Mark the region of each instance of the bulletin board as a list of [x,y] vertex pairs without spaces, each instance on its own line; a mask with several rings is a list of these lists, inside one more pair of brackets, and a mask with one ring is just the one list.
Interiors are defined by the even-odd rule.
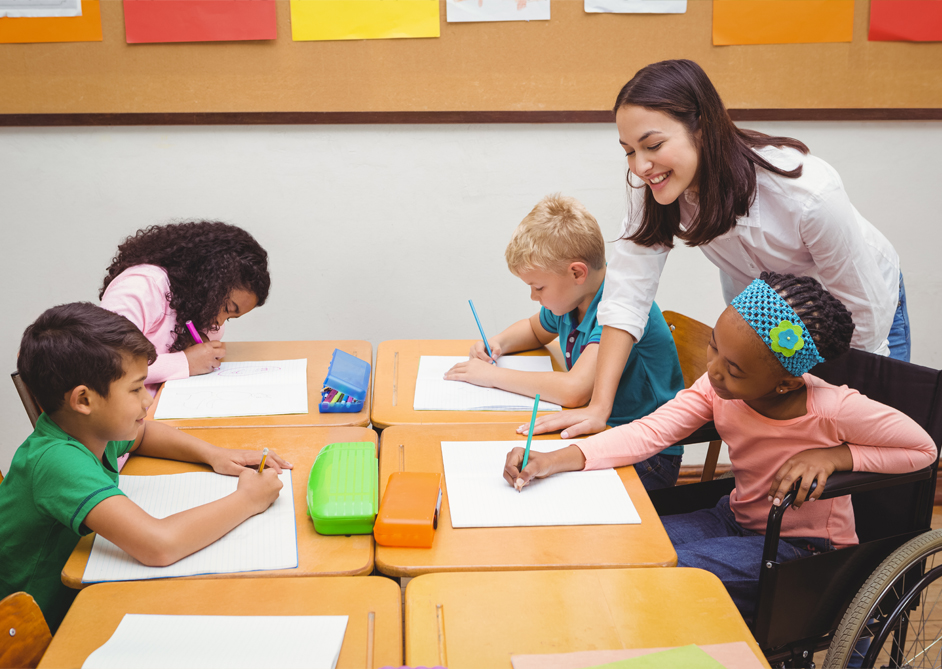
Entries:
[[288,0],[278,0],[278,39],[270,41],[169,44],[126,44],[121,1],[101,0],[103,42],[0,45],[0,125],[211,123],[607,121],[618,89],[643,65],[668,58],[690,58],[703,65],[736,118],[915,118],[942,119],[942,43],[868,42],[869,1],[856,0],[853,43],[712,46],[712,0],[688,0],[687,13],[670,15],[586,14],[581,0],[552,0],[550,21],[448,24],[445,20],[445,1],[441,0],[441,38],[313,42],[292,42]]

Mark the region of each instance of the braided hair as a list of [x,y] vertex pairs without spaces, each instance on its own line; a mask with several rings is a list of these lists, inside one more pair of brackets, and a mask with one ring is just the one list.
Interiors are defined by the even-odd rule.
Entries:
[[827,361],[848,352],[855,326],[851,314],[842,302],[832,295],[813,277],[763,272],[758,278],[766,283],[787,302],[801,319],[810,333],[821,356]]
[[170,351],[181,351],[190,344],[185,324],[190,319],[198,331],[206,333],[217,329],[216,320],[232,290],[241,289],[254,293],[258,306],[264,305],[270,289],[267,253],[249,233],[236,226],[216,221],[197,221],[152,226],[140,230],[121,243],[108,269],[99,295],[100,299],[109,285],[117,276],[130,267],[143,264],[159,266],[167,272],[170,284],[169,306],[176,311],[175,340]]

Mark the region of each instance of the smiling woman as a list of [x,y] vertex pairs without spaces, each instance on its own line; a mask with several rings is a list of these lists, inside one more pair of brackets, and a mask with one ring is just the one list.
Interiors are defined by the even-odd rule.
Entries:
[[620,142],[628,161],[629,210],[608,266],[608,277],[597,317],[604,327],[598,354],[598,369],[591,403],[587,408],[538,419],[536,433],[564,429],[563,439],[604,429],[620,370],[647,325],[646,316],[655,296],[666,258],[677,238],[700,249],[719,269],[726,304],[764,271],[815,277],[851,311],[856,326],[852,347],[909,360],[909,329],[898,256],[890,242],[852,206],[836,171],[797,140],[736,128],[707,74],[692,60],[673,60],[652,64],[639,71],[619,92],[614,109]]

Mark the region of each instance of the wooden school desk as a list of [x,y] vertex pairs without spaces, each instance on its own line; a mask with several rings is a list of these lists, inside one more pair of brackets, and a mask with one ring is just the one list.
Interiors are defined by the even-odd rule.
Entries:
[[[310,428],[248,428],[186,431],[221,447],[260,449],[267,447],[293,464],[292,478],[298,539],[299,567],[292,569],[250,572],[252,577],[284,577],[341,575],[348,576],[370,574],[373,567],[373,535],[327,536],[317,534],[307,513],[306,491],[310,470],[320,449],[327,444],[339,442],[376,441],[376,431],[364,428]],[[211,471],[208,466],[131,455],[120,476],[171,474],[194,471]],[[62,583],[75,590],[88,586],[81,581],[92,545],[93,534],[81,539],[62,570]],[[231,579],[247,573],[201,575],[200,579]]]
[[745,641],[763,667],[769,667],[749,630],[719,579],[706,571],[682,568],[678,569],[643,569],[467,573],[445,573],[420,576],[408,584],[405,596],[405,663],[410,666],[446,666],[452,669],[511,667],[511,655],[715,644]]
[[[300,359],[307,358],[308,414],[165,420],[160,421],[169,425],[188,428],[245,427],[362,426],[369,426],[371,389],[368,390],[363,409],[356,413],[319,413],[318,408],[324,383],[334,349],[340,349],[372,364],[372,346],[370,342],[354,340],[331,341],[224,342],[227,350],[224,362]],[[162,392],[161,388],[147,414],[147,419],[153,419]]]
[[[81,667],[88,656],[110,638],[125,614],[283,616],[326,615],[349,615],[348,623],[337,667],[363,669],[388,665],[400,666],[402,656],[401,591],[396,583],[386,578],[365,576],[361,577],[275,579],[240,578],[225,580],[185,580],[96,584],[79,593],[41,662],[40,667]],[[368,662],[368,613],[374,612],[372,663]],[[247,639],[246,643],[278,643],[278,639]]]
[[[453,529],[451,522],[446,480],[439,521],[432,548],[427,549],[376,546],[376,565],[381,573],[398,577],[445,571],[475,571],[675,566],[676,553],[633,467],[629,466],[617,470],[642,520],[637,525],[616,525]],[[527,440],[514,433],[515,427],[507,424],[453,425],[395,426],[382,431],[380,454],[380,497],[384,493],[389,474],[400,470],[400,443],[405,472],[444,472],[440,441],[482,441],[517,440],[522,447]],[[542,440],[560,443],[558,435],[534,437],[534,447],[537,451]]]
[[[518,425],[529,422],[531,415],[530,411],[520,412],[498,411],[415,411],[413,405],[417,374],[421,356],[468,356],[470,348],[476,340],[394,340],[379,343],[374,378],[374,393],[371,417],[374,427],[381,430],[393,425],[405,425],[435,423],[511,423]],[[562,355],[557,342],[552,342],[548,347],[512,355],[551,355],[555,371],[565,371]]]

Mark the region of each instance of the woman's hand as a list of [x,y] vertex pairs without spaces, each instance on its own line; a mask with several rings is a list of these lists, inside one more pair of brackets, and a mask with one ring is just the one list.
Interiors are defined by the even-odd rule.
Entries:
[[[534,425],[533,434],[543,434],[563,430],[560,436],[564,439],[576,438],[576,436],[600,432],[606,429],[606,422],[609,416],[590,406],[584,408],[564,411],[538,417]],[[529,424],[523,424],[516,429],[518,434],[527,435],[529,428]]]
[[203,343],[194,345],[184,350],[187,360],[189,368],[189,374],[192,376],[205,374],[211,372],[219,367],[221,359],[225,357],[226,351],[225,345],[220,341],[208,341]]
[[[835,471],[847,471],[853,469],[853,460],[850,450],[845,443],[839,446],[828,448],[810,449],[794,455],[781,466],[773,479],[769,494],[769,500],[775,506],[779,506],[787,493],[791,490],[797,480],[801,478],[801,483],[792,506],[799,509],[805,500],[814,501],[823,493],[828,478]],[[809,490],[813,481],[818,481],[815,490],[809,495]]]

